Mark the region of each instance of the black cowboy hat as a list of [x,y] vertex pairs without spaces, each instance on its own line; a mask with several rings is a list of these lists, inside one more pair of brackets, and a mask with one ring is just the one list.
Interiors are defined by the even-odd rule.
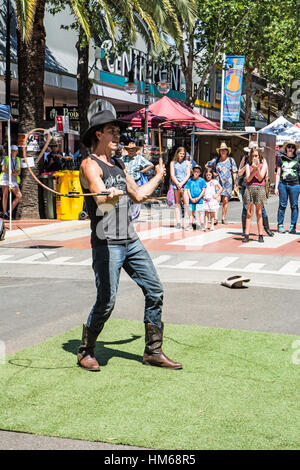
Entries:
[[125,129],[128,125],[117,120],[112,112],[108,110],[103,110],[96,113],[91,117],[90,122],[90,126],[84,134],[82,138],[83,144],[87,147],[91,147],[91,139],[97,129],[98,130],[102,126],[109,123],[114,123],[122,128],[120,129]]

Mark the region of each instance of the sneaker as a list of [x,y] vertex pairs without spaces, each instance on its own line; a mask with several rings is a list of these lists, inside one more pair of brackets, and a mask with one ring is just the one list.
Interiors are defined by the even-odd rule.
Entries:
[[196,225],[196,230],[202,230],[201,225],[197,224]]
[[242,240],[243,243],[245,243],[249,242],[249,235],[247,234],[245,234],[243,239]]
[[263,243],[264,243],[263,235],[259,235],[258,240],[258,242]]
[[211,226],[210,229],[210,231],[214,231],[214,226]]
[[175,226],[176,229],[182,229],[182,225],[179,223],[178,222]]
[[214,222],[214,225],[218,225],[218,220],[217,218]]
[[6,220],[9,220],[10,216],[9,218],[9,211],[7,211],[4,215],[4,217],[2,217]]
[[278,228],[278,232],[281,233],[286,233],[286,231],[283,225],[279,225]]
[[192,231],[193,229],[193,228],[192,224],[189,224],[189,225],[185,227],[185,231]]
[[290,225],[288,232],[288,233],[295,234],[296,234],[296,227],[294,225]]

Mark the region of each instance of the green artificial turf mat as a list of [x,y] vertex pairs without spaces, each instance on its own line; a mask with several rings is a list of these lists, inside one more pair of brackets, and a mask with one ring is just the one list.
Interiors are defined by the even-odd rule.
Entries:
[[183,370],[168,370],[142,365],[141,360],[144,347],[144,327],[142,322],[110,319],[98,339],[96,354],[101,366],[101,373],[87,372],[76,365],[76,354],[81,336],[81,326],[7,357],[5,363],[0,365],[0,390],[1,396],[0,429],[43,435],[106,442],[161,449],[300,449],[299,381],[300,366],[292,362],[294,336],[170,324],[165,324],[164,352],[170,357],[183,363]]

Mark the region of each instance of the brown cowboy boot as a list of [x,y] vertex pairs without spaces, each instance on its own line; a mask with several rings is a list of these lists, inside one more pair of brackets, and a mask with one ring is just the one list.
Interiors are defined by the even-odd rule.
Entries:
[[161,348],[163,339],[163,322],[162,324],[162,328],[160,328],[156,325],[149,323],[145,323],[145,339],[146,345],[143,358],[143,364],[173,369],[182,369],[182,364],[178,362],[175,362],[167,357],[163,352]]
[[94,355],[94,351],[96,343],[97,336],[91,333],[88,328],[85,324],[83,324],[82,339],[81,344],[78,350],[77,359],[80,366],[89,371],[100,371],[100,367]]

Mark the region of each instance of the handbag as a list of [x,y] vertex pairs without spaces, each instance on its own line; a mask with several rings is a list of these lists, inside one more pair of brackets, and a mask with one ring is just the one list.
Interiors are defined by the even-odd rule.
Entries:
[[265,185],[266,197],[269,198],[270,198],[271,189],[270,180],[269,176],[266,176],[265,181]]
[[167,194],[166,198],[166,202],[168,206],[169,207],[173,207],[175,204],[175,197],[174,188],[172,184],[170,184]]

